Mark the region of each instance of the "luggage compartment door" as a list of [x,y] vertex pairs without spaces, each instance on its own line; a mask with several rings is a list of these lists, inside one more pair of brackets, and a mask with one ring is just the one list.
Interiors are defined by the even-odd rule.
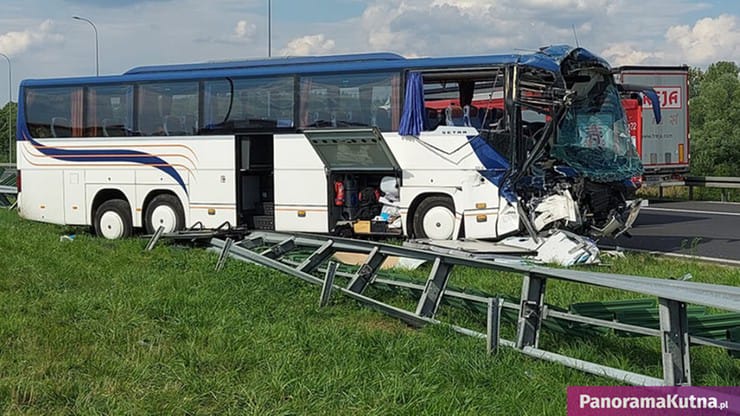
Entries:
[[336,129],[306,130],[304,133],[328,170],[332,172],[354,172],[379,171],[391,171],[400,172],[400,167],[390,150],[381,133],[376,127],[369,129]]

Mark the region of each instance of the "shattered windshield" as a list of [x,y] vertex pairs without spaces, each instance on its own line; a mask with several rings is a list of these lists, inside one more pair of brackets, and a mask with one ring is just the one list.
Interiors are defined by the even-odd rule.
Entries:
[[557,141],[553,147],[553,155],[579,171],[583,175],[597,182],[613,182],[640,175],[643,171],[641,162],[629,133],[627,122],[617,89],[611,75],[590,71],[586,77],[582,75],[574,82],[570,89],[576,93],[572,103],[559,127]]

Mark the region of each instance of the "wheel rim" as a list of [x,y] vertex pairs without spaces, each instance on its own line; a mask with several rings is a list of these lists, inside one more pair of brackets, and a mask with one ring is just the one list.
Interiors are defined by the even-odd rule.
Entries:
[[99,226],[101,235],[107,239],[118,239],[123,237],[125,229],[123,218],[117,213],[113,211],[106,211],[101,217]]
[[176,231],[178,225],[177,222],[177,214],[170,206],[164,205],[160,205],[153,210],[150,221],[153,231],[156,231],[160,226],[164,227],[164,232],[167,233]]
[[424,216],[422,223],[424,233],[428,238],[438,240],[444,240],[451,239],[453,234],[455,222],[454,212],[445,207],[437,206],[428,210]]

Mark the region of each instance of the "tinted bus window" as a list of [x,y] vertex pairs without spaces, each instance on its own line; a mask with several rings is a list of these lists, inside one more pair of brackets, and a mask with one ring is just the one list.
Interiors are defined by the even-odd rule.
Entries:
[[186,82],[175,82],[142,84],[138,86],[137,97],[136,124],[137,133],[142,136],[157,135],[192,135],[196,133],[198,124],[197,120],[198,108],[198,83],[193,81]]
[[340,75],[302,77],[300,83],[300,117],[300,127],[376,126],[385,131],[397,129],[400,112],[399,108],[398,92],[399,78],[398,74],[344,74]]
[[131,135],[133,114],[133,85],[115,85],[113,86],[103,86],[89,87],[86,92],[85,113],[85,137],[118,137]]
[[266,127],[289,128],[294,126],[293,116],[294,112],[294,80],[291,76],[277,78],[239,79],[226,79],[209,81],[205,83],[204,108],[205,128],[224,128],[227,124],[233,127],[253,128]]
[[38,138],[61,137],[81,137],[83,132],[83,96],[81,87],[59,87],[55,88],[32,88],[27,90],[25,99],[27,127],[31,135]]

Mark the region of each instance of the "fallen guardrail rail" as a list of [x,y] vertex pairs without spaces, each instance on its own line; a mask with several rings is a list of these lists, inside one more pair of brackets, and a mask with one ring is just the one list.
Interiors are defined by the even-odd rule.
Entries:
[[[15,164],[4,163],[0,165],[0,207],[9,207],[13,205],[15,201],[15,195],[17,195],[16,178],[17,170],[16,172]],[[10,201],[12,197],[13,201]]]
[[[326,305],[331,294],[335,291],[416,327],[432,324],[443,324],[462,334],[486,339],[488,352],[496,351],[499,346],[510,347],[526,355],[562,364],[588,373],[612,378],[629,384],[650,386],[667,385],[691,385],[691,377],[689,348],[692,343],[722,348],[732,352],[740,351],[740,344],[736,339],[723,340],[690,334],[690,304],[740,313],[740,287],[615,274],[558,269],[494,259],[483,260],[367,241],[321,236],[267,232],[253,232],[236,241],[230,237],[210,239],[211,249],[220,253],[216,265],[218,271],[229,257],[269,267],[321,287],[320,306]],[[606,328],[628,333],[660,337],[661,343],[663,379],[566,356],[539,348],[540,331],[553,320]],[[578,305],[582,309],[592,309],[590,314],[579,314],[554,308],[544,302],[548,279],[558,280],[637,293],[657,299],[657,327],[644,327],[639,320],[632,323],[618,322],[607,316],[593,312],[593,305]],[[499,272],[514,272],[522,277],[521,297],[515,302],[510,299],[465,293],[447,287],[452,271],[458,265]],[[486,333],[443,323],[435,318],[444,297],[486,306],[488,324]],[[384,278],[380,273],[380,266],[390,257],[410,258],[429,262],[433,265],[425,284]],[[414,312],[368,297],[364,292],[370,285],[383,285],[408,289],[420,295]],[[332,258],[338,252],[360,253],[366,255],[364,262],[353,273],[339,272]],[[516,314],[516,340],[507,340],[500,337],[501,316],[504,309]],[[299,261],[289,255],[301,250],[311,252]],[[348,279],[346,286],[333,283],[336,275]],[[155,233],[146,249],[151,249],[162,233]]]
[[11,201],[11,195],[14,200],[15,195],[17,195],[17,190],[15,186],[8,186],[0,185],[0,207],[11,207],[15,204],[15,200]]

